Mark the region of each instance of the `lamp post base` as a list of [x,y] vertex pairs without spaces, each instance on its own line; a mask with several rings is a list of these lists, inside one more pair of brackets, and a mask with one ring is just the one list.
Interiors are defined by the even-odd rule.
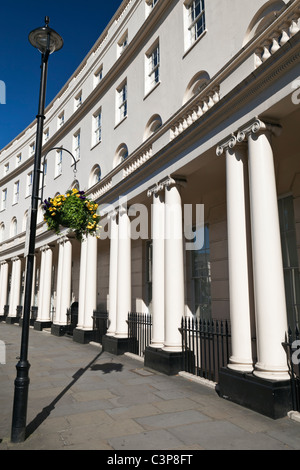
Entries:
[[15,380],[15,387],[14,402],[12,422],[11,437],[11,442],[15,443],[19,443],[24,441],[26,437],[26,428],[27,406],[28,397],[29,379],[28,373],[30,366],[29,361],[20,361],[16,366],[17,372],[17,376]]

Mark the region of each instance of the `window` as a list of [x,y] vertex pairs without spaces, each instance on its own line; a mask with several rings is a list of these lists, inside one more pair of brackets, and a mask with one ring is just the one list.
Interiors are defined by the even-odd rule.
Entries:
[[32,191],[33,176],[33,172],[31,170],[31,172],[27,174],[26,191],[26,196],[27,196],[31,195]]
[[155,85],[159,83],[160,77],[160,56],[159,43],[157,42],[153,48],[147,53],[146,54],[146,92],[150,91]]
[[123,53],[128,44],[128,32],[126,32],[118,42],[118,58]]
[[114,168],[125,160],[128,156],[128,149],[126,144],[124,143],[120,145],[119,145],[116,151],[114,158],[113,164],[113,168]]
[[153,242],[151,241],[147,241],[146,246],[146,253],[147,251],[146,257],[147,255],[146,262],[146,288],[147,290],[146,295],[148,306],[151,304],[153,295],[152,294],[152,282],[153,262]]
[[102,117],[102,113],[100,108],[93,116],[93,128],[92,145],[96,145],[97,143],[101,141],[101,135]]
[[32,143],[29,148],[29,157],[34,156],[35,152],[35,143]]
[[59,128],[64,124],[65,120],[64,112],[62,112],[58,117],[58,128]]
[[10,236],[13,237],[17,235],[17,220],[15,217],[11,220],[10,229]]
[[299,329],[300,313],[300,278],[298,258],[294,210],[293,203],[293,196],[282,198],[278,200],[281,239],[282,253],[283,262],[284,276],[286,298],[287,314],[289,326],[293,329],[297,326]]
[[192,45],[205,31],[205,9],[204,0],[194,0],[186,2],[186,7],[188,11],[188,26],[189,38],[188,45]]
[[204,241],[202,249],[191,251],[192,257],[192,276],[194,292],[194,304],[196,316],[200,319],[211,319],[211,279],[210,260],[209,231],[207,224],[204,230]]
[[119,122],[127,116],[127,82],[125,81],[117,90],[117,122]]
[[9,170],[9,163],[6,163],[4,166],[4,176],[8,174]]
[[89,184],[90,188],[91,187],[99,182],[101,178],[101,170],[99,165],[96,165],[92,170],[90,177]]
[[62,174],[62,150],[58,150],[57,152],[56,150],[56,155],[55,172],[55,177],[56,177]]
[[44,131],[43,136],[43,142],[46,143],[49,139],[49,128],[48,128]]
[[4,223],[1,223],[0,226],[0,242],[3,242],[4,240],[5,227]]
[[97,86],[99,84],[103,77],[103,66],[101,65],[96,71],[94,75],[94,86]]
[[155,6],[158,2],[158,0],[146,0],[146,16],[148,16],[151,12]]
[[75,96],[75,111],[81,106],[82,102],[82,92],[79,93],[79,94]]
[[22,159],[22,155],[21,153],[17,155],[16,158],[16,167],[18,167],[21,163]]
[[22,231],[26,231],[27,230],[28,214],[28,209],[24,214],[22,224]]
[[3,189],[1,195],[1,210],[5,210],[7,205],[7,189]]
[[78,131],[74,134],[73,139],[73,144],[74,156],[77,162],[80,158],[80,131]]
[[161,117],[157,114],[156,114],[151,117],[146,126],[143,138],[144,141],[148,138],[162,126],[162,121]]
[[19,199],[19,181],[16,181],[14,184],[14,189],[13,200],[13,204],[14,204],[18,203]]

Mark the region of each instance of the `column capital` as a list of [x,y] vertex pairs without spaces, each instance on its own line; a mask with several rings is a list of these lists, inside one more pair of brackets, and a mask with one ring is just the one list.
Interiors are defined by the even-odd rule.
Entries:
[[217,147],[216,152],[217,156],[221,156],[225,150],[233,148],[236,144],[237,143],[237,139],[235,135],[234,134],[230,134],[232,135],[226,137],[223,141],[221,141]]
[[43,252],[48,250],[51,249],[51,246],[47,244],[45,246],[44,244],[41,248],[40,246],[40,251]]
[[247,123],[247,124],[237,131],[237,140],[238,142],[242,142],[249,137],[250,134],[257,134],[261,132],[269,132],[276,136],[280,135],[281,130],[281,126],[276,123],[266,122],[268,121],[263,121],[257,117]]
[[156,194],[161,191],[166,187],[169,187],[173,185],[176,185],[184,187],[186,186],[187,182],[185,177],[177,175],[173,175],[173,176],[168,175],[168,176],[153,185],[149,188],[147,192],[147,196],[150,197],[154,194]]
[[68,241],[70,241],[69,237],[66,235],[64,234],[60,236],[57,241],[57,244],[63,244],[67,242]]
[[17,261],[21,260],[20,259],[20,257],[16,256],[14,257],[12,257],[11,260],[12,262]]
[[9,263],[5,260],[1,260],[3,261],[0,261],[0,266],[7,264]]
[[161,182],[157,182],[159,183],[156,183],[148,189],[147,194],[148,197],[152,197],[151,196],[158,193],[163,190],[164,186]]

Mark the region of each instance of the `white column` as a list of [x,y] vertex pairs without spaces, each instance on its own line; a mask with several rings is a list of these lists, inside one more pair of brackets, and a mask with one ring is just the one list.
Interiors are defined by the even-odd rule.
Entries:
[[62,325],[67,325],[67,309],[70,308],[71,298],[71,279],[72,257],[72,246],[70,241],[67,237],[63,237],[62,239],[58,241],[59,245],[59,258],[58,267],[57,290],[57,296],[56,313],[55,324]]
[[57,240],[58,246],[58,263],[57,270],[56,291],[56,295],[55,312],[53,320],[53,323],[56,324],[59,322],[60,314],[61,295],[62,289],[61,284],[62,286],[63,266],[63,243],[62,239]]
[[41,249],[42,253],[41,256],[40,279],[41,280],[39,290],[38,315],[37,320],[43,322],[49,322],[51,319],[50,311],[51,295],[51,288],[52,266],[52,249],[48,246],[46,246]]
[[118,262],[118,230],[117,213],[115,212],[109,215],[110,219],[110,258],[109,281],[109,311],[108,326],[107,335],[114,335],[116,331],[117,304],[117,284]]
[[276,185],[273,156],[270,140],[271,136],[271,128],[257,119],[250,128],[248,140],[249,154],[249,181],[252,239],[254,287],[256,316],[257,352],[258,360],[255,366],[254,374],[265,379],[280,380],[289,380],[286,354],[282,345],[285,339],[285,334],[287,330],[287,319],[280,234]]
[[[42,321],[43,315],[43,291],[44,287],[45,269],[45,250],[43,246],[40,250],[41,254],[40,268],[39,273],[39,281],[38,288],[39,286],[38,299],[38,312],[37,321]],[[33,285],[34,287],[34,282]]]
[[230,314],[231,330],[231,341],[232,353],[228,367],[235,370],[248,372],[253,370],[252,352],[251,343],[251,328],[250,311],[248,247],[247,234],[247,218],[248,212],[246,207],[247,163],[246,147],[241,145],[236,145],[236,141],[235,137],[231,137],[228,141],[218,147],[217,154],[220,155],[225,147],[226,155],[226,177],[227,211],[228,253],[229,285]]
[[181,320],[184,315],[184,272],[183,239],[182,208],[179,186],[176,181],[170,178],[166,184],[165,195],[165,291],[165,339],[163,349],[169,351],[181,351],[181,335],[179,331]]
[[88,238],[84,237],[81,242],[80,268],[79,292],[78,311],[78,321],[77,328],[82,329],[84,324],[85,301],[85,291],[86,281],[87,247],[87,239]]
[[131,247],[130,224],[130,220],[125,207],[120,207],[119,212],[118,248],[118,264],[117,287],[117,307],[116,330],[115,336],[122,338],[128,337],[128,326],[126,321],[128,317],[128,314],[131,310]]
[[84,320],[83,329],[89,330],[93,330],[93,313],[97,306],[97,240],[96,236],[88,236],[87,240],[86,273],[85,296],[85,305]]
[[150,346],[156,348],[162,348],[164,345],[164,317],[165,313],[164,298],[164,263],[165,225],[165,210],[164,195],[159,186],[148,192],[149,197],[153,192],[152,217],[152,336]]
[[8,276],[8,263],[4,260],[2,263],[1,261],[0,281],[0,315],[4,315],[4,306],[6,305],[7,299]]
[[21,260],[17,257],[16,257],[12,259],[12,269],[11,292],[10,298],[9,313],[8,317],[17,317],[16,308],[19,304],[20,296],[21,273]]

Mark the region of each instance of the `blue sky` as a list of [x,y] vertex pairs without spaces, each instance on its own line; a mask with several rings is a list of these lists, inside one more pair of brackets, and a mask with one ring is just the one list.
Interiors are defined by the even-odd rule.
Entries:
[[0,96],[0,150],[12,140],[35,119],[38,108],[38,99],[40,79],[40,68],[41,54],[28,42],[28,34],[34,29],[44,25],[45,15],[50,17],[50,26],[60,34],[65,42],[62,49],[49,56],[46,105],[51,101],[63,86],[87,54],[122,2],[121,0],[13,0],[9,2],[2,2],[0,20],[0,80],[5,83],[6,104],[2,104],[4,98]]

